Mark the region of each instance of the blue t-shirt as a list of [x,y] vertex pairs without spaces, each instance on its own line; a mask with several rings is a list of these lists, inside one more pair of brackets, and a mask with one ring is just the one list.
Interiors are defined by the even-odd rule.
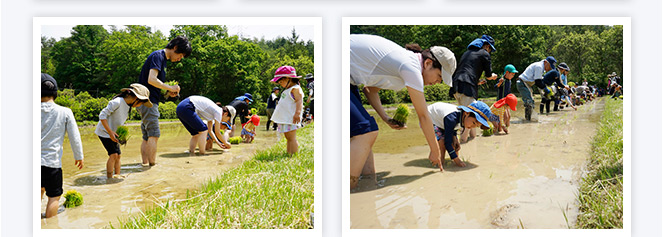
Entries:
[[166,68],[166,64],[167,60],[164,49],[160,49],[151,53],[146,60],[142,67],[141,72],[139,78],[139,83],[145,86],[149,89],[150,93],[150,97],[149,98],[152,103],[158,103],[162,97],[160,89],[151,85],[148,83],[149,73],[151,69],[155,69],[159,71],[157,78],[163,82],[165,82]]

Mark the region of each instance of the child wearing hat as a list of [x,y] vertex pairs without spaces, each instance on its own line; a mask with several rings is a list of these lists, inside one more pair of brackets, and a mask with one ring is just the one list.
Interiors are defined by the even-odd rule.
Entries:
[[458,159],[458,152],[460,149],[460,144],[457,137],[457,130],[472,129],[476,127],[481,127],[481,129],[489,129],[488,119],[493,115],[488,107],[484,102],[476,101],[467,106],[458,106],[451,104],[440,102],[434,103],[428,106],[428,111],[433,121],[435,134],[438,141],[439,148],[441,151],[441,161],[445,159],[444,151],[446,150],[454,164],[461,167],[467,166],[462,160]]
[[256,114],[255,113],[255,109],[251,109],[250,115],[252,115],[248,122],[245,123],[241,132],[241,136],[244,140],[245,143],[250,143],[253,141],[256,134],[256,127],[259,126],[260,122],[260,117]]
[[[235,109],[231,106],[218,107],[212,100],[202,96],[193,95],[186,98],[179,103],[176,109],[177,116],[187,130],[192,136],[189,146],[189,154],[193,157],[197,145],[199,149],[199,155],[205,155],[205,142],[209,128],[213,128],[212,136],[215,143],[223,149],[230,149],[231,145],[226,140],[220,129],[229,127],[229,122],[236,114]],[[202,119],[206,119],[207,123],[206,125]]]
[[515,75],[518,71],[516,69],[512,64],[507,64],[504,69],[504,73],[503,77],[499,79],[498,83],[494,86],[496,87],[498,92],[497,99],[498,100],[499,100],[505,97],[509,94],[511,94],[511,80]]
[[62,186],[63,182],[62,166],[63,144],[65,133],[67,133],[75,160],[74,165],[81,169],[83,168],[83,149],[79,131],[73,114],[71,109],[57,105],[54,101],[57,96],[58,89],[56,80],[48,74],[42,73],[41,76],[41,195],[42,198],[45,192],[48,199],[45,216],[47,218],[57,215],[59,204],[59,199],[63,192]]
[[106,166],[107,170],[106,174],[107,178],[111,178],[115,175],[120,175],[121,166],[120,157],[121,159],[120,141],[118,141],[118,135],[116,132],[117,128],[123,125],[127,119],[131,108],[136,108],[144,104],[148,108],[152,108],[152,103],[149,99],[149,89],[141,84],[135,83],[130,85],[130,88],[125,88],[121,89],[121,93],[115,96],[99,114],[99,121],[95,129],[95,133],[101,141],[109,156]]
[[299,79],[302,76],[297,76],[295,68],[287,65],[278,68],[275,72],[275,77],[270,81],[277,83],[284,89],[281,95],[279,102],[276,106],[271,120],[278,124],[277,132],[283,133],[287,141],[287,152],[291,155],[298,151],[298,143],[296,137],[296,130],[301,127],[301,120],[303,112],[303,92],[299,84]]
[[[507,96],[495,102],[490,108],[492,115],[489,120],[494,124],[494,129],[493,133],[496,134],[503,131],[508,135],[508,128],[510,125],[510,118],[511,118],[509,109],[516,112],[517,101],[517,97],[513,94],[508,94]],[[509,106],[503,106],[507,104]]]

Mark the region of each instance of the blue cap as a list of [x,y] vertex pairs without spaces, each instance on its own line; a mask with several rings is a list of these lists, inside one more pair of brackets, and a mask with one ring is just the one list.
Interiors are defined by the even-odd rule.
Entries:
[[465,106],[459,106],[463,111],[467,112],[471,112],[475,114],[475,118],[484,126],[489,128],[490,126],[487,121],[491,116],[492,118],[492,114],[488,105],[481,101],[476,101],[469,104],[471,105]]
[[552,69],[553,69],[557,68],[555,67],[555,63],[557,62],[555,58],[553,56],[549,56],[544,60],[548,61]]
[[252,95],[249,93],[245,93],[244,95],[248,100],[249,98],[249,101],[253,102]]

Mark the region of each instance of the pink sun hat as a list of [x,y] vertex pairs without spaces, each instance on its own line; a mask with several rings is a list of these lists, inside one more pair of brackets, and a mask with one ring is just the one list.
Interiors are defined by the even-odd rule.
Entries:
[[296,78],[301,78],[301,76],[298,76],[297,77],[295,68],[291,66],[289,66],[285,65],[287,66],[282,66],[280,67],[276,70],[274,78],[270,81],[273,82],[277,82],[281,77]]

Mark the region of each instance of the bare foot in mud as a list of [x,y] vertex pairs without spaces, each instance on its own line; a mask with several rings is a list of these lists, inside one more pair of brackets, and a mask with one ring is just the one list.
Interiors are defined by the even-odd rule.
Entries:
[[504,130],[505,134],[509,134],[508,128],[507,127],[503,127],[503,132]]
[[456,166],[463,167],[467,166],[466,165],[460,158],[455,158],[457,159],[452,159],[452,160]]

